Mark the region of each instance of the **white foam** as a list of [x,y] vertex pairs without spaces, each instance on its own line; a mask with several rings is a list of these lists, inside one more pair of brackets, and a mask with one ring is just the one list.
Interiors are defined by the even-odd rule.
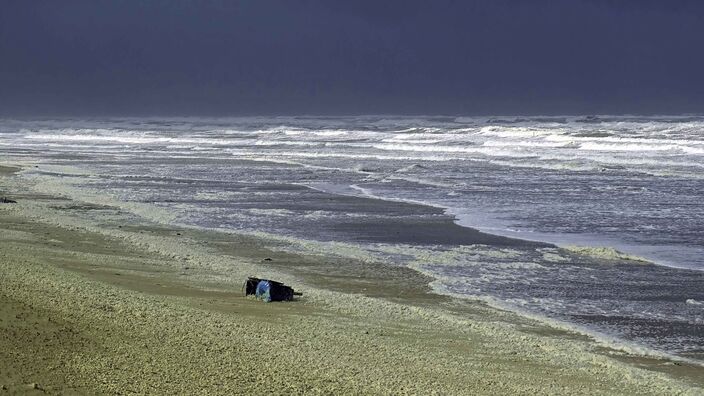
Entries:
[[574,143],[573,141],[561,142],[554,142],[538,140],[521,140],[499,141],[494,141],[490,140],[484,142],[482,146],[489,147],[510,147],[533,148],[571,148],[575,147]]
[[645,258],[632,255],[621,252],[611,247],[578,246],[572,245],[562,247],[567,251],[578,254],[585,255],[599,259],[606,260],[613,260],[624,261],[642,264],[652,264],[652,262]]
[[26,139],[48,141],[72,141],[91,142],[95,141],[120,143],[129,144],[153,144],[157,143],[162,144],[182,144],[186,143],[199,144],[214,144],[225,145],[234,143],[233,141],[225,139],[199,138],[181,138],[158,136],[139,136],[121,135],[117,134],[113,135],[63,134],[31,134],[24,137]]
[[606,143],[586,142],[579,145],[580,150],[607,151],[618,151],[641,152],[660,151],[669,152],[684,151],[684,146],[673,144],[660,145],[628,143],[624,144]]

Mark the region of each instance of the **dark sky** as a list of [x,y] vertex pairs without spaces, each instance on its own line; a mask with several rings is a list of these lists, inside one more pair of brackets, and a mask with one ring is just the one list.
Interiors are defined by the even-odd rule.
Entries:
[[0,0],[0,114],[7,116],[96,115],[395,114],[541,114],[704,113],[704,1],[664,0],[499,0],[474,1],[358,0],[146,1],[64,1]]

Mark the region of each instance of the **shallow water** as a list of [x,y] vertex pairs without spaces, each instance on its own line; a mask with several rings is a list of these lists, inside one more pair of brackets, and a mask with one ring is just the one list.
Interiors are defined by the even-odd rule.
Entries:
[[[370,117],[340,118],[299,117],[295,118],[40,120],[4,120],[0,122],[0,152],[7,161],[38,161],[41,166],[23,176],[70,185],[72,194],[106,195],[120,202],[162,209],[170,215],[159,220],[225,230],[262,231],[301,240],[346,242],[368,253],[371,260],[380,257],[413,267],[436,278],[435,288],[440,292],[492,301],[504,306],[571,323],[655,349],[700,359],[704,351],[704,284],[704,196],[704,117],[648,117],[456,118],[438,117],[416,118]],[[651,265],[595,250],[586,255],[497,235],[561,245],[609,246],[659,264]]]

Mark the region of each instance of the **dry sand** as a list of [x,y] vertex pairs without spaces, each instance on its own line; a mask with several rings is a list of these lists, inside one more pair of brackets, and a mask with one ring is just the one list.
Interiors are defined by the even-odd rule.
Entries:
[[[284,253],[273,249],[274,242],[251,237],[219,234],[131,222],[118,210],[24,191],[12,168],[0,167],[0,192],[20,201],[16,204],[0,204],[0,393],[115,394],[249,394],[261,390],[281,394],[703,394],[701,368],[655,359],[638,358],[600,347],[589,339],[476,303],[460,302],[430,293],[425,277],[409,269],[388,267],[380,269],[370,264],[330,257]],[[240,295],[241,281],[248,275],[277,277],[298,286],[305,294],[298,302],[265,304]],[[392,284],[384,280],[392,277],[399,282]]]

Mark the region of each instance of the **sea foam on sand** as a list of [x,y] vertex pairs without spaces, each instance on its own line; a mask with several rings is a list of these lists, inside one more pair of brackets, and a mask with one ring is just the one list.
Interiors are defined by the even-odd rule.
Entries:
[[576,254],[588,256],[593,258],[611,261],[626,261],[641,264],[652,264],[652,262],[642,257],[627,254],[610,247],[598,247],[582,246],[571,245],[563,247],[563,249]]

